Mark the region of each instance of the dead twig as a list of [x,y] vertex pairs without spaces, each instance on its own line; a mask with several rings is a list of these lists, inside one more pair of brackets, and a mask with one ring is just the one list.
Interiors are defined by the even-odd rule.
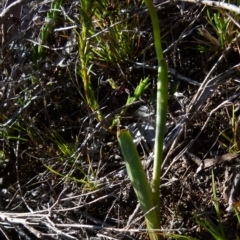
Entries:
[[[231,11],[239,15],[240,13],[240,8],[235,5],[223,2],[216,1],[202,0],[201,1],[197,0],[180,0],[183,2],[189,2],[199,4],[203,4],[209,6],[223,9]],[[172,0],[175,2],[180,2],[177,0]]]
[[21,4],[24,5],[22,4],[27,4],[31,2],[31,0],[17,0],[15,1],[5,8],[0,14],[0,21],[2,22],[6,20],[8,18],[11,13],[12,12],[18,8],[20,7],[17,5]]

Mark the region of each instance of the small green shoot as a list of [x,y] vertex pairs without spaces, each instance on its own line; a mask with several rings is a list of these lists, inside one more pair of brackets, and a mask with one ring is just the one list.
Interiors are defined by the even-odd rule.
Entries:
[[207,11],[207,15],[209,23],[210,23],[218,37],[218,41],[216,42],[215,40],[215,44],[216,43],[224,49],[226,48],[228,44],[227,37],[229,35],[229,31],[228,27],[230,19],[220,12],[214,13],[213,13],[211,9],[208,9]]
[[[235,108],[233,104],[232,106],[232,115],[229,120],[229,121],[231,124],[231,133],[228,134],[223,131],[220,132],[218,128],[214,125],[214,126],[227,141],[229,143],[227,144],[223,142],[220,142],[222,146],[223,146],[229,151],[227,152],[236,153],[240,151],[240,123],[239,119],[236,119],[235,110]],[[229,113],[228,116],[230,115]]]
[[[216,10],[212,10],[211,8],[207,8],[207,19],[209,26],[202,26],[198,30],[199,34],[205,39],[196,39],[195,44],[199,45],[195,49],[197,48],[200,52],[215,52],[214,56],[220,53],[225,50],[235,41],[236,41],[239,35],[239,25],[238,27],[239,18],[240,17],[228,14],[226,11],[220,9]],[[211,27],[212,29],[208,28]]]
[[46,50],[44,46],[46,43],[47,45],[48,38],[52,31],[53,27],[54,27],[59,16],[60,11],[62,4],[63,1],[61,0],[53,0],[51,4],[50,10],[48,12],[46,17],[45,22],[40,31],[40,44],[36,47],[34,47],[33,52],[33,58],[35,65],[35,66],[38,70],[42,64],[42,63],[45,58]]
[[[59,159],[63,162],[66,167],[66,165],[70,168],[72,168],[72,164],[73,166],[75,160],[73,156],[76,154],[74,154],[78,145],[78,141],[76,138],[76,142],[73,144],[68,143],[59,135],[57,131],[53,130],[49,131],[48,139],[50,139],[56,146],[58,150],[56,152]],[[83,179],[79,179],[73,176],[74,171],[70,170],[67,174],[63,174],[58,171],[53,169],[54,168],[45,164],[44,165],[49,171],[55,175],[65,179],[65,180],[69,181],[73,181],[75,182],[84,184],[86,189],[91,190],[97,188],[97,183],[90,179],[90,176],[83,171],[83,170],[76,166],[75,167],[77,171],[81,173],[82,176],[83,174]]]
[[62,178],[66,181],[72,181],[77,183],[84,184],[86,190],[92,191],[93,190],[98,188],[98,185],[94,182],[93,182],[89,179],[87,174],[85,174],[85,179],[88,179],[86,180],[82,179],[78,179],[75,177],[73,177],[70,175],[69,174],[67,175],[62,174],[56,170],[55,170],[51,167],[45,164],[44,165],[49,171],[50,172],[53,174]]
[[226,240],[226,239],[223,226],[221,219],[220,209],[219,208],[219,204],[216,192],[216,187],[214,178],[214,174],[212,171],[212,182],[213,198],[213,202],[217,218],[218,226],[215,225],[211,220],[206,218],[202,218],[196,215],[195,216],[197,224],[198,224],[202,227],[214,237],[214,239],[219,240]]
[[214,39],[217,41],[213,41],[212,44],[216,44],[224,50],[228,47],[229,47],[232,42],[236,36],[237,37],[239,34],[239,30],[237,26],[235,25],[234,21],[238,22],[239,20],[238,18],[234,19],[234,16],[230,18],[228,14],[224,11],[220,9],[219,8],[218,12],[213,12],[212,8],[208,8],[207,11],[207,19],[214,31],[217,36],[217,40],[216,38],[212,36],[212,39]]
[[[140,80],[140,82],[136,88],[132,96],[130,94],[127,99],[126,105],[130,104],[138,100],[140,97],[145,91],[149,86],[149,77],[148,77],[143,80]],[[120,115],[123,115],[127,112],[128,108],[124,108],[119,115],[116,115],[112,123],[111,129],[112,128],[119,124],[119,119]],[[115,84],[114,87],[116,86]],[[112,82],[111,84],[113,84]]]

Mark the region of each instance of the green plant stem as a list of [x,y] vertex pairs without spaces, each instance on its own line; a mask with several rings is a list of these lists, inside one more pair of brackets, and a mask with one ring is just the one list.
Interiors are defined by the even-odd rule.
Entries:
[[163,153],[164,136],[165,130],[167,109],[168,97],[168,71],[166,62],[165,62],[162,49],[159,22],[156,10],[151,0],[145,0],[145,3],[148,7],[152,22],[154,36],[154,40],[158,62],[158,72],[157,95],[156,127],[155,146],[155,152],[152,183],[150,187],[149,185],[135,146],[130,135],[127,130],[118,131],[118,139],[126,164],[127,171],[143,211],[145,215],[147,228],[154,231],[149,232],[149,236],[151,240],[158,240],[163,239],[162,234],[158,234],[154,230],[159,229],[160,223],[160,194],[159,190],[161,173],[161,169]]
[[168,74],[166,62],[163,60],[160,67],[159,68],[158,76],[157,91],[157,100],[156,121],[156,127],[155,146],[154,153],[155,151],[154,160],[153,174],[152,183],[152,191],[154,195],[155,203],[158,204],[160,200],[159,195],[159,189],[161,173],[161,169],[163,154],[163,149],[164,137],[166,121],[167,105],[168,96],[167,85]]
[[160,31],[159,22],[156,10],[154,5],[153,4],[152,0],[144,0],[147,7],[148,8],[152,23],[153,28],[154,40],[155,47],[158,61],[158,66],[162,65],[161,64],[161,61],[164,60],[164,59],[161,42],[161,36]]
[[155,47],[158,61],[158,71],[157,94],[157,100],[156,123],[156,127],[155,148],[155,152],[153,172],[152,187],[151,185],[154,199],[154,203],[159,206],[160,202],[159,191],[160,180],[161,174],[161,169],[163,153],[163,148],[164,136],[166,120],[167,109],[168,97],[168,72],[167,65],[164,59],[161,42],[161,38],[160,31],[159,22],[156,10],[151,0],[145,0],[145,3],[148,7],[152,23],[153,29]]

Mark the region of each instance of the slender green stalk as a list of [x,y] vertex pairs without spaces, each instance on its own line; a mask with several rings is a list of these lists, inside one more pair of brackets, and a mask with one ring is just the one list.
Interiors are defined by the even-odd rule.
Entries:
[[168,74],[166,62],[163,59],[161,67],[159,67],[159,73],[157,87],[157,100],[156,121],[156,126],[155,147],[155,151],[153,172],[152,187],[152,191],[154,195],[155,203],[159,203],[159,189],[161,173],[161,169],[163,154],[163,149],[164,137],[166,121],[167,105],[168,94],[167,85]]
[[155,47],[157,56],[158,64],[159,67],[161,65],[161,61],[164,60],[164,59],[161,42],[161,36],[160,32],[159,21],[156,10],[153,4],[152,0],[144,0],[147,7],[148,8],[152,23],[153,28],[154,40]]
[[[155,152],[153,176],[150,188],[136,149],[130,135],[126,130],[118,131],[118,139],[126,164],[127,171],[141,206],[146,218],[146,223],[149,230],[159,229],[160,225],[160,194],[159,190],[163,152],[163,146],[166,120],[168,97],[168,72],[167,65],[164,59],[163,55],[158,17],[154,6],[152,0],[144,0],[149,10],[153,26],[154,40],[158,62],[158,72],[157,95],[156,127],[155,146]],[[153,231],[149,233],[150,240],[162,239],[162,235]],[[152,207],[154,210],[149,211]]]
[[160,205],[159,190],[160,180],[161,174],[161,170],[163,151],[164,134],[165,130],[167,109],[168,97],[168,72],[167,65],[164,59],[161,42],[161,38],[160,31],[159,22],[156,10],[151,0],[145,0],[145,3],[148,7],[152,22],[153,27],[154,39],[155,46],[158,62],[158,71],[157,94],[157,100],[156,123],[156,127],[155,148],[155,152],[153,172],[152,186],[152,190],[154,199],[154,203]]

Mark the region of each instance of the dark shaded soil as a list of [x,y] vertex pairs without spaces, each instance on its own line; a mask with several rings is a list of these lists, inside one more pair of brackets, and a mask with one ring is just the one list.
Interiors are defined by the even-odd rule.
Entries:
[[[111,134],[103,129],[104,124],[110,125],[114,116],[113,112],[125,105],[128,94],[132,94],[140,79],[150,76],[151,84],[138,103],[130,107],[125,115],[121,116],[120,128],[130,128],[131,124],[142,121],[133,114],[142,106],[146,106],[150,113],[154,112],[156,101],[157,66],[150,19],[145,7],[133,1],[129,7],[129,27],[138,18],[137,35],[133,53],[125,59],[108,62],[92,57],[91,62],[91,79],[94,91],[105,118],[100,124],[87,104],[84,94],[83,85],[78,69],[79,63],[78,46],[75,42],[71,51],[65,52],[72,30],[55,31],[51,33],[47,42],[45,58],[37,69],[33,56],[33,49],[39,41],[39,36],[46,14],[50,7],[50,3],[37,3],[37,1],[23,1],[16,7],[12,7],[4,16],[0,16],[1,35],[0,70],[0,182],[0,220],[1,239],[148,239],[143,216],[127,175],[115,134]],[[227,212],[229,193],[239,167],[238,153],[240,144],[239,97],[239,41],[236,37],[239,28],[233,27],[235,32],[232,41],[226,41],[225,46],[214,45],[210,40],[200,34],[200,29],[207,29],[212,37],[219,38],[207,18],[207,7],[199,4],[156,1],[162,34],[162,41],[169,70],[169,103],[167,120],[171,127],[166,134],[166,142],[170,138],[169,147],[165,149],[162,184],[160,188],[162,226],[163,232],[180,234],[199,239],[214,239],[209,233],[196,223],[196,216],[219,226],[213,200],[212,173],[214,176],[221,217],[226,239],[235,239],[240,236],[237,218],[233,212]],[[66,19],[66,13],[76,24],[80,24],[78,18],[78,3],[66,1],[53,29],[57,29],[74,25]],[[149,177],[152,172],[152,162],[151,158],[153,150],[149,139],[145,138],[137,146]],[[236,154],[234,158],[214,164],[206,169],[202,164],[204,159],[214,159],[230,152]],[[106,80],[110,78],[114,79],[119,88],[114,90]],[[121,1],[122,10],[128,7],[125,1]],[[174,127],[180,131],[174,136]],[[233,115],[236,121],[234,127],[232,121]],[[233,201],[238,202],[238,194]],[[238,17],[231,13],[237,22]]]

